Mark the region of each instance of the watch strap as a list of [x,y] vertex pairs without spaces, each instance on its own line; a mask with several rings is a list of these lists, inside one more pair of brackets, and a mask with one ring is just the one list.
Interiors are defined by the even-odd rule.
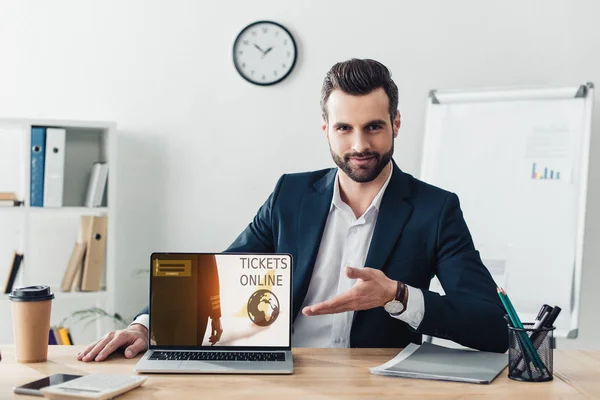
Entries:
[[406,290],[407,290],[406,286],[403,282],[399,281],[397,283],[397,288],[395,298],[395,300],[399,301],[404,305],[404,309],[406,309],[407,305],[407,301],[405,301],[406,297]]

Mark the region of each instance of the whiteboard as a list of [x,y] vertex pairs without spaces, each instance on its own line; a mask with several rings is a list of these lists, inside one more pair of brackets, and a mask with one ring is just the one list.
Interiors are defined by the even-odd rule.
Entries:
[[[462,210],[476,247],[497,285],[505,288],[523,322],[533,322],[542,304],[557,305],[563,309],[556,322],[555,337],[577,338],[581,281],[583,240],[586,204],[592,107],[594,85],[589,83],[572,87],[533,89],[511,89],[464,91],[431,91],[427,105],[423,153],[420,178],[424,181],[455,193],[459,196]],[[444,293],[438,279],[434,278],[430,290]]]

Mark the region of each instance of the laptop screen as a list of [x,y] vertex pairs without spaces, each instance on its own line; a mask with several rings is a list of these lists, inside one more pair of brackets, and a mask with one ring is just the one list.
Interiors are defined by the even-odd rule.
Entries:
[[174,348],[181,349],[206,347],[211,349],[237,347],[290,347],[291,329],[291,277],[292,261],[291,256],[284,254],[240,254],[236,253],[212,254],[180,253],[154,253],[151,257],[152,266],[150,289],[150,345],[154,348]]

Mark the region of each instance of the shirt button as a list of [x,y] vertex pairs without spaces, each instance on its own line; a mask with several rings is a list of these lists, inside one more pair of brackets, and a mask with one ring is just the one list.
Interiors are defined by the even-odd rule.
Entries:
[[351,234],[356,234],[357,233],[357,229],[356,228],[352,228],[351,230]]
[[340,338],[335,338],[334,341],[334,343],[340,343]]
[[418,312],[417,314],[417,318],[420,319],[424,318],[423,317],[423,313],[422,312]]

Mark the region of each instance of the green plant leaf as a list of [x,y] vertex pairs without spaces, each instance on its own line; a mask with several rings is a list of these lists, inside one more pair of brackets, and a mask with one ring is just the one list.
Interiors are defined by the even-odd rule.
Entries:
[[75,311],[61,321],[60,326],[63,326],[69,322],[70,322],[74,325],[77,325],[85,321],[84,328],[101,318],[108,318],[112,320],[116,328],[124,328],[128,325],[126,320],[122,316],[117,313],[112,315],[107,312],[103,309],[98,307],[91,307],[91,308],[79,310]]

